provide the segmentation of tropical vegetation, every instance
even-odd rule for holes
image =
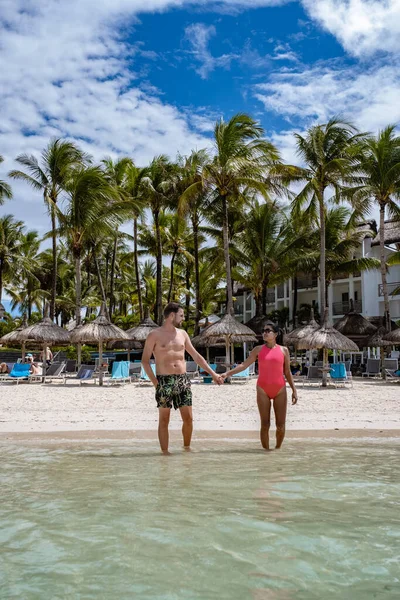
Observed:
[[[193,151],[189,156],[157,156],[147,165],[137,165],[133,157],[105,158],[98,164],[70,140],[51,139],[40,158],[21,153],[16,159],[19,169],[9,171],[10,180],[19,179],[40,192],[50,215],[50,230],[42,238],[9,213],[0,217],[0,303],[6,293],[13,307],[32,321],[40,317],[46,303],[50,303],[50,316],[61,325],[93,318],[102,302],[106,305],[109,318],[126,330],[148,314],[161,324],[163,304],[174,299],[185,307],[186,328],[197,335],[201,319],[214,312],[234,312],[236,289],[241,285],[254,297],[256,317],[267,314],[270,289],[291,279],[294,291],[293,314],[286,309],[271,315],[283,325],[295,322],[296,315],[310,314],[307,306],[297,307],[297,279],[305,272],[320,278],[319,312],[322,316],[328,301],[329,283],[339,274],[381,268],[386,318],[390,320],[386,274],[388,266],[382,234],[380,260],[357,256],[363,233],[359,223],[366,219],[374,204],[380,209],[380,232],[384,231],[385,217],[400,219],[400,139],[393,125],[374,136],[363,133],[337,117],[295,136],[300,165],[285,165],[276,147],[266,139],[261,125],[247,114],[237,114],[228,121],[220,120],[215,124],[212,148]],[[0,180],[0,204],[12,198],[11,184]],[[400,259],[395,253],[390,262]]]

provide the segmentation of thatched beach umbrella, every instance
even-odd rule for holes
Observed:
[[[99,316],[93,321],[80,326],[71,332],[71,341],[74,343],[85,343],[98,344],[99,348],[99,385],[103,386],[103,369],[102,364],[103,344],[110,341],[119,340],[128,340],[127,333],[112,323],[106,318],[104,305],[102,305]]]
[[[26,344],[26,339],[21,339],[20,334],[23,330],[27,328],[28,324],[25,314],[23,320],[20,326],[16,329],[6,334],[0,338],[0,344],[4,344],[8,346],[21,346],[22,358],[23,362],[25,360]]]
[[[393,345],[397,345],[400,344],[400,328],[385,334],[384,336],[385,340],[390,342],[392,346]]]
[[[34,341],[43,346],[43,364],[42,369],[43,375],[45,375],[46,367],[46,351],[48,346],[61,345],[67,345],[71,342],[70,332],[54,323],[47,315],[48,311],[48,307],[46,307],[46,316],[38,322],[23,329],[19,334],[19,338],[21,341]]]
[[[226,347],[226,341],[224,335],[218,338],[214,337],[208,337],[203,334],[207,331],[211,324],[210,324],[198,335],[191,339],[192,345],[195,347],[205,347],[207,354],[207,362],[209,362],[209,347]],[[230,339],[230,344],[232,345],[237,343],[243,344],[249,342],[254,342],[255,340],[254,334],[250,335],[232,335]]]
[[[201,335],[210,340],[212,339],[216,340],[223,339],[225,340],[226,354],[226,363],[228,367],[230,363],[230,344],[240,341],[242,342],[249,341],[257,341],[253,331],[249,328],[238,321],[231,314],[225,314],[219,321],[209,326]]]
[[[385,328],[386,327],[380,326],[376,331],[368,340],[367,345],[368,347],[377,348],[381,348],[380,357],[381,362],[380,366],[383,379],[386,379],[386,373],[384,367],[384,363],[385,353],[384,348],[394,345],[392,344],[394,343],[386,339],[390,335]]]
[[[377,327],[372,323],[363,317],[361,314],[354,311],[353,301],[350,299],[350,310],[347,314],[334,324],[334,328],[341,333],[356,342],[361,349],[364,346],[368,340],[369,337],[377,331]]]
[[[150,332],[154,329],[158,327],[158,326],[149,316],[145,316],[138,325],[126,331],[128,338],[126,339],[132,340],[138,342],[145,342]]]
[[[272,325],[273,323],[267,316],[263,315],[255,316],[250,319],[245,323],[246,327],[250,328],[254,332],[258,338],[263,339],[263,330],[265,325]]]
[[[310,320],[306,325],[299,327],[288,333],[284,335],[284,345],[293,345],[297,349],[301,340],[308,337],[314,332],[320,328],[320,325],[315,321],[314,316],[314,312],[311,308],[311,316]]]
[[[322,384],[325,388],[327,384],[328,362],[328,356],[327,352],[329,349],[334,350],[358,352],[358,347],[353,341],[336,330],[328,322],[328,309],[325,313],[324,323],[321,327],[305,336],[298,342],[298,349],[323,349],[323,377]]]

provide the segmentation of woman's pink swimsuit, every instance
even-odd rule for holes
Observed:
[[[279,392],[285,385],[285,380],[283,374],[284,358],[284,354],[281,348],[277,345],[272,348],[268,348],[265,344],[258,355],[258,364],[259,374],[257,382],[257,386],[264,390],[264,391],[270,399],[274,399]]]

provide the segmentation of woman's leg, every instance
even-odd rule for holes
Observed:
[[[265,450],[269,450],[269,440],[270,418],[271,403],[270,399],[265,392],[261,388],[257,386],[257,403],[260,415],[261,425],[260,434],[260,438],[262,446]]]
[[[286,386],[284,386],[279,392],[276,396],[273,402],[273,406],[275,415],[276,425],[276,449],[280,448],[283,442],[285,435],[285,428],[287,405],[287,395]]]

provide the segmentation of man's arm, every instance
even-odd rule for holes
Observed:
[[[254,348],[244,362],[233,369],[230,370],[223,374],[223,378],[229,377],[244,370],[256,361],[258,355],[262,348],[262,344]]]
[[[197,364],[213,378],[214,382],[219,385],[223,383],[223,379],[213,371],[206,361],[196,350],[193,346],[187,333],[188,332],[184,332],[185,336],[185,349],[190,355]]]
[[[284,373],[287,380],[289,384],[292,389],[292,404],[296,404],[298,399],[297,396],[297,391],[294,382],[290,367],[290,356],[289,351],[286,347],[282,347],[282,349],[284,353]]]
[[[157,387],[158,381],[151,367],[150,362],[151,357],[156,343],[156,332],[151,332],[148,336],[146,340],[142,356],[142,365],[144,370],[148,376],[154,387]]]

